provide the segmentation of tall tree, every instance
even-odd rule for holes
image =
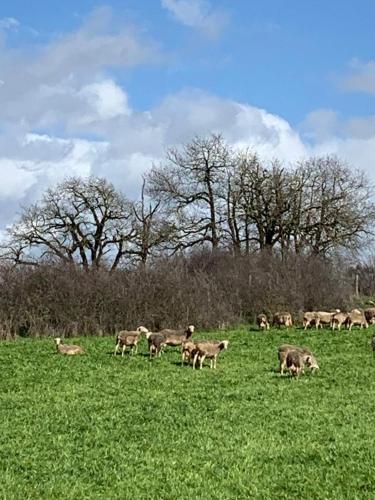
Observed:
[[[4,255],[15,262],[32,264],[45,259],[57,260],[69,263],[79,263],[83,268],[107,266],[114,270],[122,261],[135,235],[132,204],[105,179],[92,177],[85,179],[73,177],[46,191],[41,200],[23,209],[19,220],[8,229],[9,242]]]
[[[208,243],[212,249],[218,248],[221,237],[221,215],[220,205],[222,201],[220,194],[225,177],[225,172],[231,158],[230,150],[220,135],[212,135],[206,139],[197,137],[181,149],[172,148],[167,153],[165,164],[153,168],[148,177],[149,187],[149,192],[156,200],[161,200],[169,206],[170,210],[174,212],[179,224],[179,248],[184,248],[198,244]]]

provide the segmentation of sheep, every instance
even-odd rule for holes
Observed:
[[[130,331],[124,330],[119,332],[116,337],[116,344],[114,354],[115,356],[119,350],[122,346],[122,355],[123,357],[127,346],[131,348],[131,354],[137,353],[138,349],[138,343],[140,339],[142,334],[148,334],[148,329],[143,326],[139,326],[135,331]]]
[[[304,347],[297,346],[288,344],[284,344],[279,347],[278,351],[278,355],[280,366],[280,374],[283,374],[285,366],[286,366],[287,362],[286,363],[287,357],[289,352],[297,352],[306,357],[305,361],[307,366],[312,370],[319,369],[316,359],[310,350]]]
[[[348,313],[340,312],[338,312],[332,316],[331,323],[331,328],[333,331],[337,327],[339,331],[341,330],[341,326],[347,324],[348,322],[348,317],[349,317]]]
[[[365,315],[363,311],[358,309],[354,309],[349,313],[347,322],[349,327],[350,332],[351,330],[353,325],[359,325],[361,329],[362,327],[368,328],[368,324]]]
[[[275,325],[279,326],[279,328],[283,325],[284,325],[288,328],[291,326],[293,326],[293,322],[292,317],[290,313],[285,311],[283,312],[276,312],[273,318],[273,323],[274,327]]]
[[[190,339],[194,333],[195,329],[194,325],[190,325],[184,330],[180,330],[164,329],[159,332],[165,339],[164,344],[170,346],[182,346],[183,342]]]
[[[201,343],[209,343],[212,341],[208,340],[198,340],[190,341],[192,340],[187,340],[182,343],[182,365],[184,364],[185,360],[189,361],[193,360],[197,350],[196,344]]]
[[[61,338],[55,338],[56,348],[57,346],[57,352],[61,354],[70,355],[82,354],[85,352],[83,348],[77,345],[67,345],[63,344]]]
[[[292,376],[299,376],[302,370],[303,372],[306,364],[311,370],[315,369],[319,369],[316,360],[312,354],[308,354],[301,352],[297,350],[292,350],[288,352],[286,359],[286,364]]]
[[[257,317],[257,324],[260,330],[269,330],[270,328],[270,327],[267,316],[264,314],[259,314]]]
[[[161,356],[162,348],[165,344],[165,338],[163,334],[159,333],[146,332],[146,338],[148,342],[150,358],[154,357]]]
[[[289,351],[286,358],[286,365],[290,372],[292,376],[296,376],[298,377],[301,371],[303,366],[302,355],[300,352],[296,351]]]
[[[228,348],[229,341],[226,340],[222,341],[213,341],[199,342],[195,343],[196,349],[193,362],[193,368],[194,370],[199,356],[200,368],[202,370],[204,360],[206,357],[210,359],[210,368],[216,369],[217,358],[221,351]]]

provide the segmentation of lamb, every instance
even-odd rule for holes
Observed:
[[[165,344],[165,338],[163,334],[159,333],[146,332],[146,338],[148,342],[150,358],[154,357],[161,356],[162,348]]]
[[[193,362],[193,368],[194,370],[199,356],[200,368],[202,370],[204,360],[206,357],[210,359],[210,368],[216,369],[217,358],[221,351],[228,348],[229,341],[226,340],[222,341],[213,341],[197,342],[195,343],[196,349]]]
[[[280,366],[280,373],[283,374],[285,366],[287,365],[287,357],[290,352],[296,352],[300,354],[300,355],[304,357],[304,363],[312,370],[319,369],[318,363],[317,363],[316,359],[310,350],[304,347],[296,346],[294,345],[284,344],[279,347],[278,351],[278,355]]]
[[[182,366],[186,360],[189,361],[194,358],[195,353],[196,351],[196,347],[195,342],[189,340],[182,343]]]
[[[61,354],[70,355],[82,354],[85,352],[83,348],[77,345],[67,345],[63,344],[61,338],[55,338],[56,348],[57,346],[57,352]]]
[[[115,356],[119,350],[122,346],[122,355],[123,357],[127,346],[131,348],[131,354],[137,353],[138,349],[138,343],[143,333],[146,334],[148,333],[148,329],[142,326],[139,326],[136,331],[130,331],[124,330],[118,333],[116,337],[116,344],[114,354]]]

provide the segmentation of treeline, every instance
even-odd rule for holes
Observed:
[[[253,322],[259,312],[273,313],[279,309],[288,309],[298,318],[304,309],[347,308],[352,288],[344,273],[330,262],[318,256],[308,256],[292,255],[283,259],[279,256],[264,252],[251,255],[234,257],[227,252],[217,252],[199,251],[187,256],[176,256],[160,260],[152,266],[129,269],[117,269],[111,272],[103,269],[93,269],[88,272],[77,266],[44,263],[38,266],[3,266],[0,270],[1,289],[0,294],[0,337],[32,336],[61,335],[65,336],[86,335],[107,335],[124,328],[133,329],[142,324],[153,330],[194,324],[199,328],[223,328],[242,323]]]
[[[307,309],[347,307],[353,292],[353,276],[357,276],[362,292],[374,293],[374,265],[350,266],[336,256],[356,252],[373,235],[375,209],[372,186],[364,173],[351,168],[335,157],[313,158],[286,166],[276,160],[265,162],[249,149],[231,149],[221,136],[213,135],[207,138],[196,138],[179,149],[170,149],[162,163],[154,166],[144,178],[139,199],[133,202],[104,178],[69,178],[46,191],[39,201],[21,209],[21,215],[9,228],[1,246],[0,263],[0,326],[2,336],[62,334],[107,334],[121,328],[133,328],[141,323],[153,329],[193,323],[200,327],[213,327],[253,320],[258,312],[274,313],[277,309],[287,309],[296,315]]]
[[[283,256],[289,253],[328,256],[337,251],[358,249],[373,231],[375,210],[372,186],[363,172],[353,170],[334,157],[313,158],[286,167],[276,160],[266,163],[250,150],[231,150],[220,135],[207,138],[197,138],[182,148],[168,150],[164,163],[154,166],[144,179],[140,200],[132,201],[103,178],[71,178],[46,191],[41,200],[22,209],[20,219],[9,228],[7,241],[3,246],[3,257],[17,264],[35,264],[47,261],[77,264],[86,269],[91,267],[115,269],[141,263],[145,265],[156,259],[183,253],[187,254],[193,249],[224,250],[236,255],[248,255],[265,250],[272,250]]]

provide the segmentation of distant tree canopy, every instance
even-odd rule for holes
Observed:
[[[352,169],[335,157],[312,158],[287,167],[276,160],[268,162],[261,160],[257,154],[249,150],[232,150],[219,134],[203,138],[197,137],[181,148],[170,148],[163,163],[153,167],[143,182],[140,200],[132,202],[106,180],[101,178],[71,178],[46,191],[40,201],[22,209],[21,216],[8,230],[8,239],[3,246],[3,257],[17,264],[35,264],[46,261],[76,263],[86,269],[103,267],[113,270],[117,267],[139,262],[144,264],[159,256],[167,256],[196,247],[207,248],[213,250],[224,249],[240,256],[268,249],[282,254],[327,255],[338,248],[352,250],[359,247],[364,236],[372,234],[375,212],[372,186],[363,172]]]

